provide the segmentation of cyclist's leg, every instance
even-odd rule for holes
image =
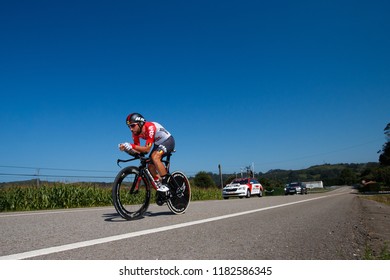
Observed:
[[[161,162],[162,158],[173,151],[175,147],[175,142],[173,137],[172,136],[167,139],[167,140],[160,144],[155,146],[152,151],[151,156],[151,158],[160,176],[162,177],[164,186],[167,182],[168,177],[167,175],[167,171],[165,165]]]
[[[164,177],[167,173],[166,169],[164,165],[161,160],[163,156],[163,151],[159,150],[157,150],[152,152],[151,157],[152,160],[154,165],[154,169],[157,170],[158,174],[162,177]]]
[[[155,181],[161,179],[158,173],[157,172],[156,168],[154,164],[150,164],[149,163],[148,168],[152,175]]]

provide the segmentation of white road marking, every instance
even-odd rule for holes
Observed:
[[[56,214],[73,213],[82,212],[93,211],[93,212],[101,210],[105,210],[108,208],[106,207],[101,207],[99,208],[85,208],[60,210],[56,211],[51,210],[43,211],[31,211],[20,213],[2,214],[1,213],[0,218],[14,217],[25,216],[46,215]]]
[[[182,228],[200,224],[212,222],[235,217],[260,212],[306,202],[316,200],[333,196],[341,194],[337,194],[329,195],[289,203],[273,206],[252,210],[231,214],[204,219],[201,220],[174,225],[167,226],[151,229],[125,234],[118,235],[114,236],[69,244],[36,250],[15,254],[3,256],[0,256],[0,260],[17,260],[30,258],[76,249],[116,241],[161,232]]]

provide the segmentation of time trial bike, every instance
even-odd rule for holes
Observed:
[[[151,159],[142,154],[131,154],[133,158],[126,160],[117,159],[118,167],[121,162],[128,162],[140,159],[140,164],[138,167],[134,166],[129,166],[122,169],[116,176],[112,190],[112,197],[114,206],[119,215],[126,220],[132,220],[143,217],[149,206],[151,198],[151,191],[158,188],[154,179],[148,168],[148,164],[153,164]],[[171,153],[162,160],[168,173],[168,178],[167,185],[170,191],[164,192],[156,191],[156,201],[157,205],[161,206],[166,203],[169,209],[176,214],[183,214],[188,208],[191,198],[191,190],[189,181],[185,174],[179,171],[169,172]]]

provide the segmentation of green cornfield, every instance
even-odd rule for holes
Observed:
[[[41,210],[55,209],[74,208],[89,207],[112,206],[111,188],[95,186],[93,183],[89,184],[84,183],[79,184],[49,183],[49,184],[40,186],[0,188],[0,212],[9,211],[18,211]],[[216,188],[204,189],[194,187],[192,190],[192,201],[201,200],[209,200],[222,199],[221,190]],[[151,203],[155,201],[155,191],[152,191]]]
[[[82,186],[63,184],[54,184],[37,187],[14,187],[0,190],[0,211],[14,211],[37,210],[50,209],[69,208],[86,207],[111,205],[111,189],[103,188],[92,186]]]

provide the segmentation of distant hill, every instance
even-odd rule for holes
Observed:
[[[360,164],[353,163],[325,164],[312,166],[306,169],[296,170],[271,170],[265,173],[261,173],[259,177],[264,178],[270,180],[277,180],[283,183],[298,181],[323,181],[325,186],[328,186],[342,184],[348,182],[343,182],[343,180],[349,180],[348,184],[349,183],[357,183],[361,176],[370,169],[378,167],[380,163],[371,162],[367,163],[358,163]]]
[[[23,186],[28,186],[37,185],[37,181],[36,179],[32,179],[30,180],[19,181],[5,182],[0,182],[0,187],[6,187]]]
[[[366,163],[350,163],[328,164],[318,165],[312,166],[306,169],[296,170],[288,170],[276,169],[270,170],[264,173],[256,173],[255,176],[264,186],[271,185],[281,187],[290,182],[294,182],[299,181],[303,182],[308,181],[323,181],[324,186],[328,186],[344,184],[353,184],[358,183],[362,176],[370,170],[379,166],[379,163],[371,162]],[[237,174],[223,174],[224,185],[232,180]],[[220,184],[220,178],[218,174],[209,173],[218,186]]]

